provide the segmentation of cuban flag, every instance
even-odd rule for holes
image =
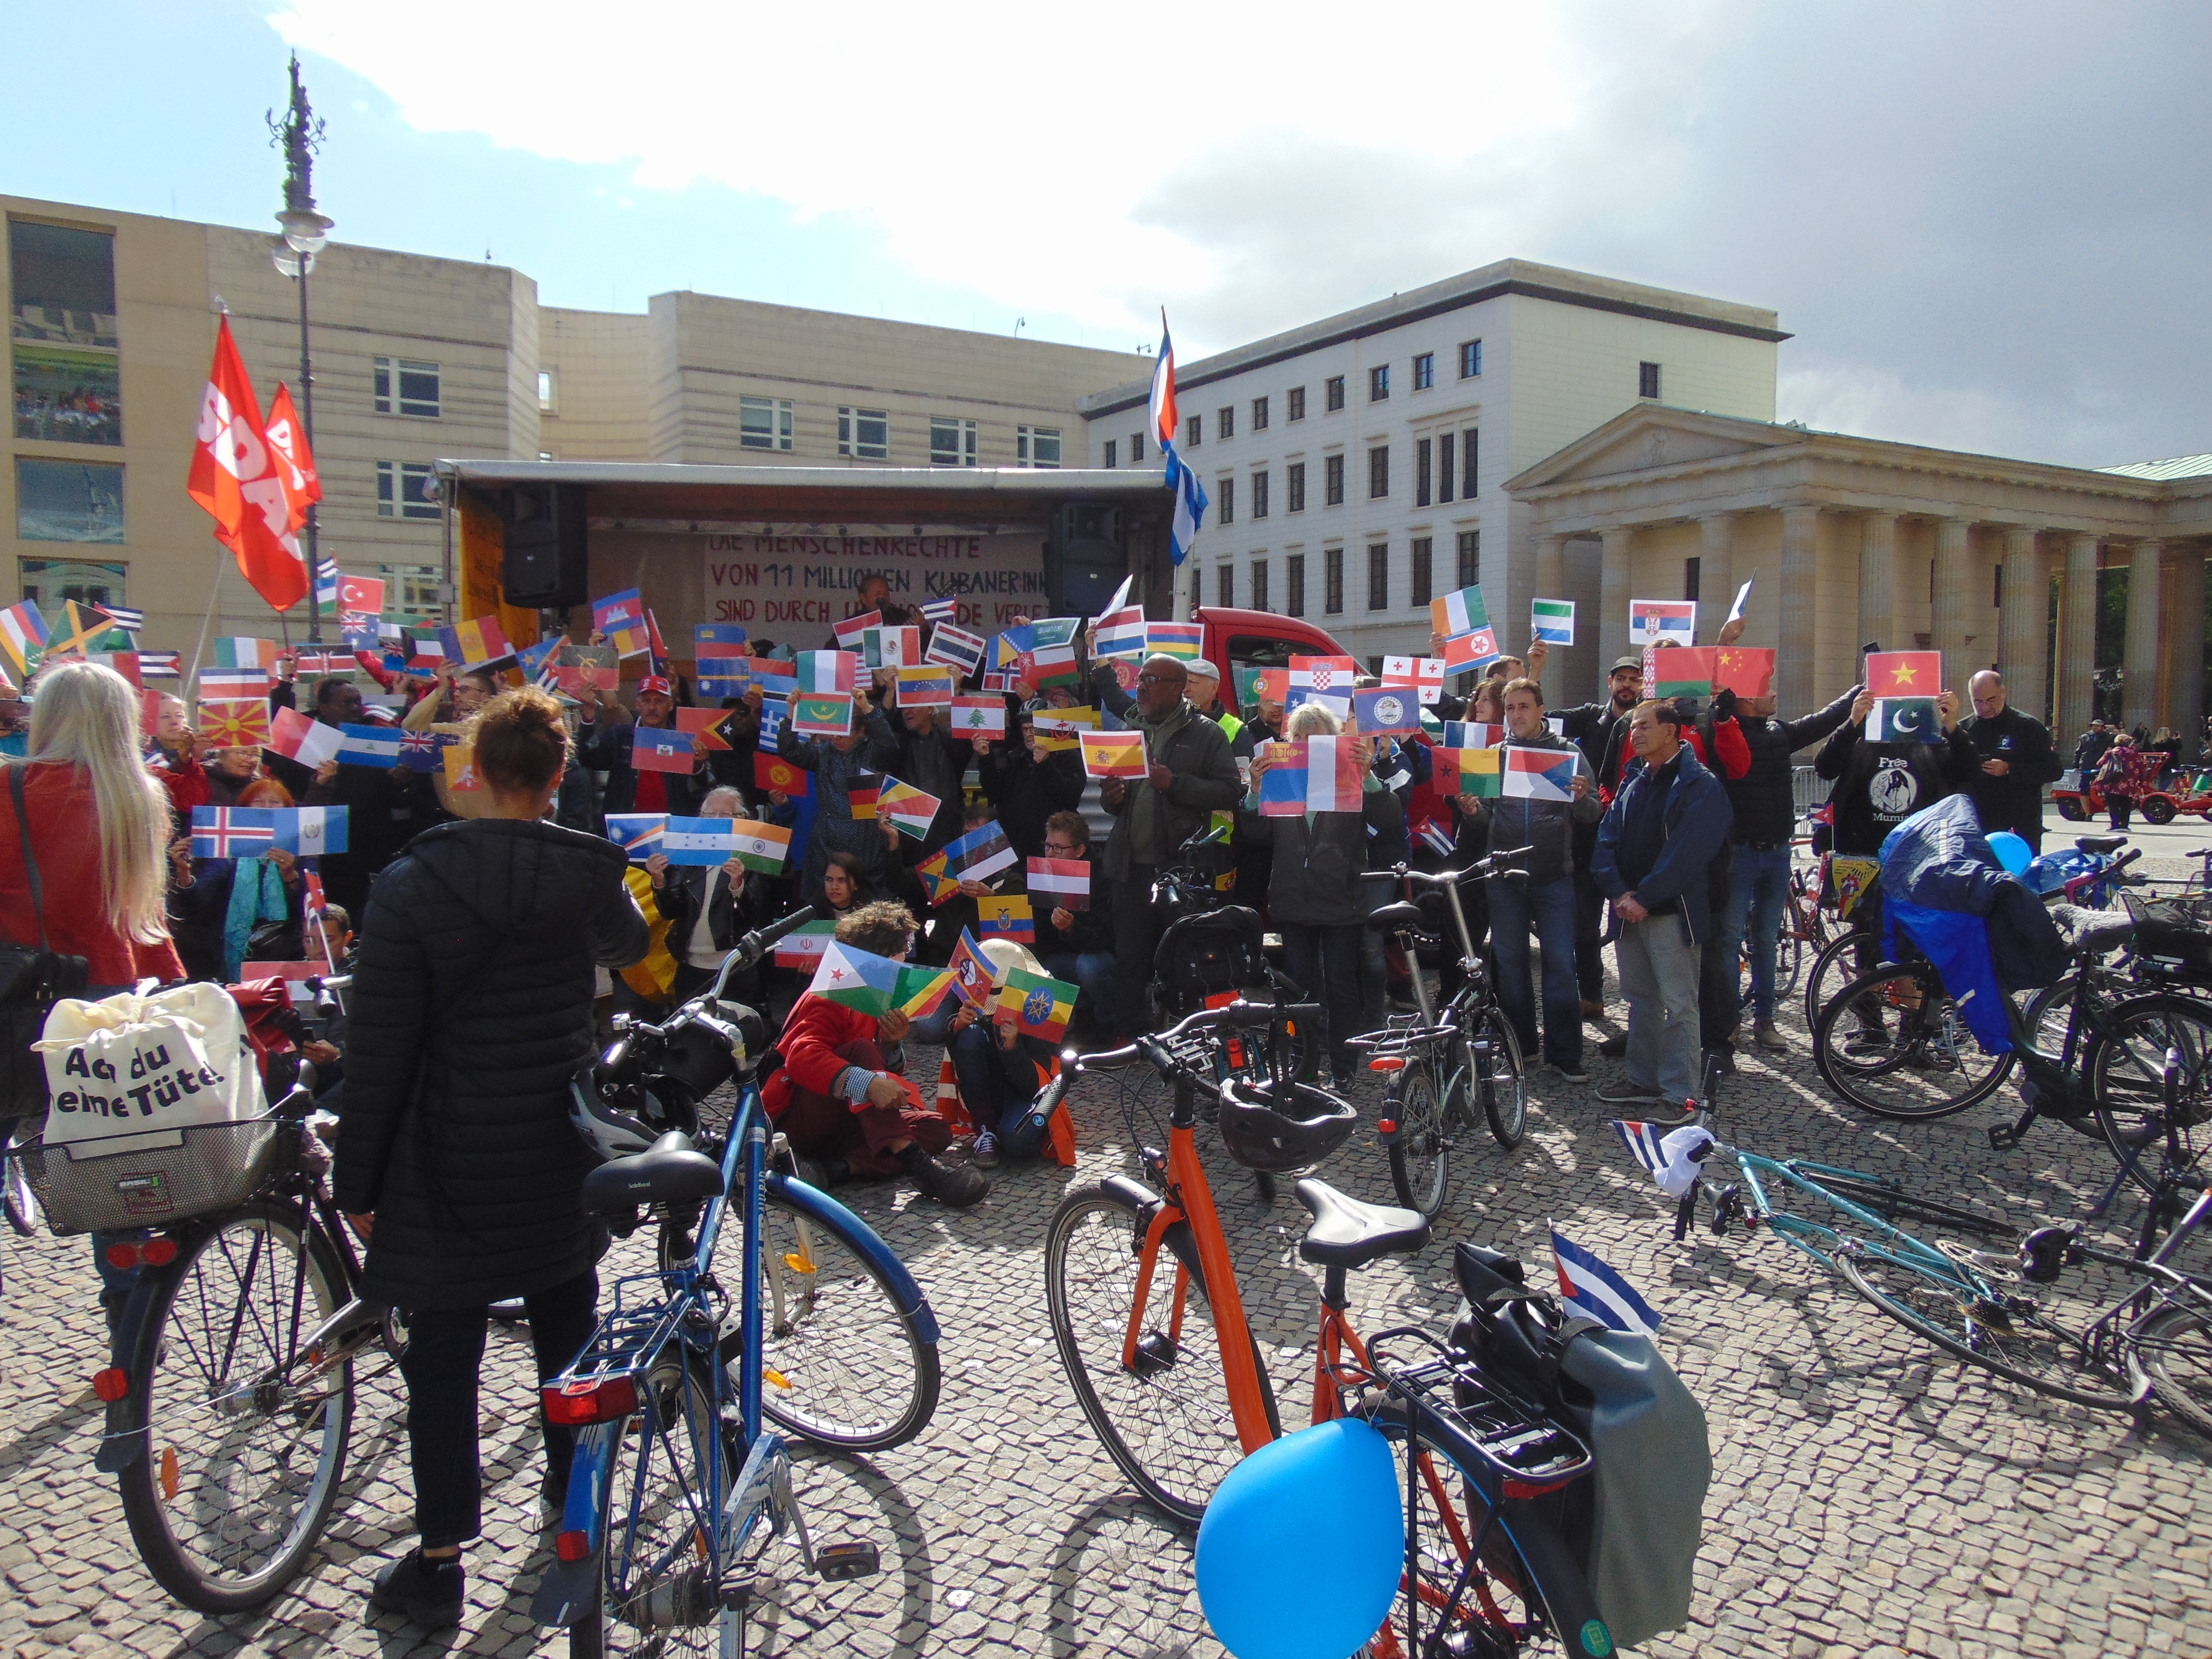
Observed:
[[[106,616],[114,627],[134,635],[143,630],[145,615],[142,611],[109,605],[103,605],[100,608]]]
[[[1661,1317],[1620,1274],[1595,1255],[1568,1240],[1553,1224],[1550,1231],[1562,1298],[1571,1306],[1613,1330],[1650,1337],[1656,1334]]]
[[[919,608],[919,615],[924,622],[934,625],[940,625],[955,621],[957,611],[957,599],[949,597],[926,600]]]
[[[230,859],[266,854],[276,844],[275,809],[203,807],[191,809],[191,853],[193,857]]]
[[[1697,605],[1694,600],[1667,601],[1632,599],[1630,642],[1637,646],[1687,647],[1693,642]]]
[[[1431,819],[1425,819],[1419,825],[1416,834],[1422,844],[1438,854],[1449,857],[1455,850],[1455,843],[1452,835],[1444,826]]]
[[[173,652],[143,652],[138,654],[141,678],[181,678],[180,653]]]
[[[1669,1197],[1680,1198],[1695,1184],[1702,1163],[1717,1140],[1711,1130],[1698,1123],[1686,1124],[1662,1133],[1659,1127],[1636,1121],[1613,1121],[1613,1127],[1638,1163]]]

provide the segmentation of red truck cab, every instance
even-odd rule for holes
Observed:
[[[1205,626],[1201,653],[1220,672],[1220,703],[1243,719],[1255,713],[1249,706],[1239,706],[1237,670],[1253,667],[1273,668],[1286,666],[1291,655],[1349,656],[1349,653],[1321,629],[1298,619],[1257,611],[1200,606],[1191,617]]]

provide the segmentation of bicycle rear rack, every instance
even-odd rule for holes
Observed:
[[[1504,1498],[1532,1498],[1564,1486],[1590,1471],[1595,1457],[1583,1437],[1552,1418],[1545,1410],[1488,1376],[1472,1355],[1416,1327],[1382,1332],[1368,1342],[1370,1366],[1390,1395],[1409,1402],[1419,1414],[1418,1430],[1472,1476],[1487,1473],[1501,1482]],[[1407,1366],[1390,1363],[1380,1352],[1384,1343],[1401,1338],[1414,1340],[1434,1350],[1435,1357]]]

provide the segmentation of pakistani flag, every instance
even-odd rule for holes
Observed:
[[[1933,697],[1876,698],[1867,716],[1864,734],[1869,741],[1894,743],[1934,743],[1940,740],[1942,727],[1936,701]]]

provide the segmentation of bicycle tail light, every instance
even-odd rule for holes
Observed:
[[[104,1403],[113,1403],[125,1398],[130,1391],[130,1375],[124,1368],[110,1366],[96,1372],[91,1380],[95,1396]]]
[[[556,1557],[564,1563],[574,1563],[587,1559],[592,1553],[591,1539],[587,1532],[579,1529],[568,1529],[558,1534],[556,1540]]]
[[[579,1427],[616,1420],[638,1409],[639,1395],[635,1378],[625,1375],[610,1377],[577,1380],[564,1384],[547,1385],[541,1389],[541,1403],[548,1425]]]

